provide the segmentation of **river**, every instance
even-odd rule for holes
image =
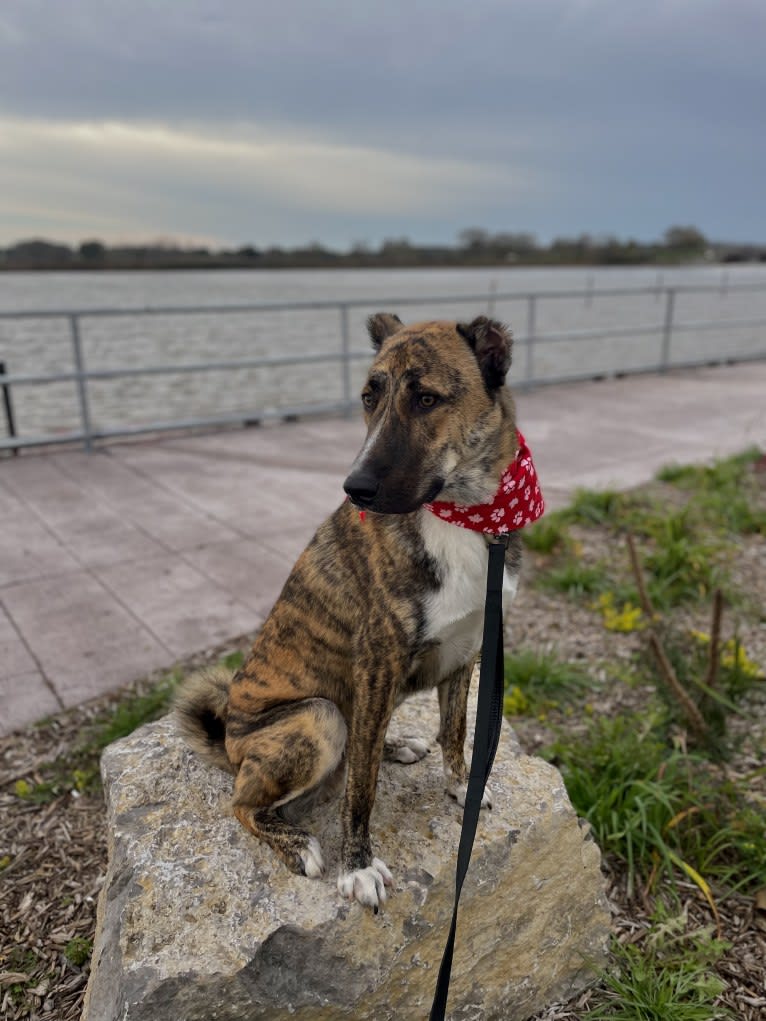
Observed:
[[[620,330],[620,335],[535,344],[533,374],[542,379],[583,372],[609,373],[658,363],[662,341],[661,330],[647,336],[639,327],[662,325],[667,308],[661,286],[709,285],[706,294],[677,293],[673,309],[674,329],[671,353],[673,360],[729,358],[766,351],[766,326],[725,326],[707,332],[682,324],[759,318],[766,320],[766,265],[724,267],[551,269],[516,268],[404,270],[0,273],[0,312],[231,305],[268,302],[369,301],[365,307],[349,310],[351,350],[368,351],[363,319],[374,310],[398,311],[405,322],[434,317],[467,319],[490,310],[522,337],[527,333],[529,308],[523,295],[531,291],[583,290],[582,297],[536,300],[533,324],[537,337],[571,331]],[[83,318],[81,325],[83,355],[89,370],[339,351],[341,340],[339,311],[323,309],[280,312]],[[259,411],[342,399],[342,377],[339,363],[90,381],[91,418],[98,428],[231,413],[256,418]],[[0,320],[0,359],[10,374],[72,371],[72,349],[67,319]],[[12,387],[19,435],[53,435],[79,428],[75,384],[67,383]],[[652,294],[588,297],[587,288],[647,288]],[[509,380],[523,379],[529,368],[526,351],[519,348]],[[352,389],[358,391],[365,369],[364,359],[353,364]],[[737,283],[759,283],[760,290],[738,292],[730,288]],[[396,307],[396,299],[424,299],[420,305]],[[467,305],[454,300],[464,294],[478,297]],[[521,297],[501,300],[493,296],[507,292]]]

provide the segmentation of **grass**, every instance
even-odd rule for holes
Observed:
[[[507,715],[541,714],[581,698],[591,682],[586,674],[576,666],[560,660],[551,653],[523,649],[505,656],[505,691],[504,710]]]
[[[753,469],[755,464],[763,455],[757,448],[753,447],[734,457],[718,460],[707,466],[667,466],[658,473],[657,478],[688,493],[693,502],[697,514],[702,521],[711,527],[737,534],[766,534],[766,510],[758,506],[756,482]]]
[[[712,966],[727,949],[727,944],[714,938],[710,929],[686,932],[687,919],[683,915],[659,925],[638,945],[613,942],[613,967],[602,974],[605,992],[597,1004],[584,1014],[588,1021],[715,1021],[734,1017],[727,1009],[714,1005],[726,985],[713,971]]]
[[[559,738],[544,754],[560,768],[575,810],[590,823],[598,844],[622,863],[627,873],[629,896],[639,887],[650,888],[662,877],[672,881],[680,873],[693,880],[711,904],[710,882],[732,890],[755,890],[766,884],[766,845],[760,813],[747,802],[748,785],[726,780],[721,771],[701,756],[684,753],[671,745],[668,733],[668,715],[658,702],[648,712],[590,720],[584,736]]]

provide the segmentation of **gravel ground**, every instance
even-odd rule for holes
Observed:
[[[72,1021],[79,1018],[88,971],[89,942],[94,934],[96,901],[106,868],[105,812],[101,796],[69,790],[47,803],[37,804],[16,794],[17,782],[42,783],[45,764],[76,746],[84,724],[102,715],[123,693],[118,693],[0,739],[0,1017],[9,1021]],[[563,596],[546,593],[532,584],[541,558],[527,554],[526,579],[509,620],[511,646],[554,649],[560,658],[578,661],[598,682],[605,680],[607,664],[628,664],[642,641],[640,633],[620,634],[605,631],[598,613]],[[715,968],[728,985],[721,999],[741,1021],[762,1021],[766,1014],[766,891],[761,899],[737,895],[720,900],[721,936],[732,945]],[[615,863],[605,861],[616,934],[622,942],[640,942],[649,930],[650,899],[628,899],[624,876]],[[754,606],[766,606],[766,544],[761,536],[742,541],[732,570]],[[727,768],[744,772],[763,765],[762,751],[766,725],[766,706],[763,699],[751,704],[738,755]],[[644,706],[649,691],[638,686],[596,683],[586,697],[595,714],[609,714]],[[533,753],[551,738],[556,721],[577,728],[578,717],[557,721],[553,712],[550,719],[520,718],[513,724],[525,749]],[[763,669],[766,664],[766,621],[751,612],[740,622],[739,633],[749,653]],[[575,1021],[598,994],[590,990],[573,1002],[548,1008],[537,1021]],[[680,883],[691,926],[710,926],[711,916],[695,885]],[[246,649],[253,636],[241,636],[221,648],[209,650],[181,664],[184,671],[215,660],[236,648]],[[580,538],[591,545],[585,555],[596,557],[610,553],[606,533],[590,531]],[[690,626],[708,628],[708,612],[693,611],[684,618]],[[132,685],[130,691],[146,691],[159,681],[160,673]],[[725,630],[734,623],[727,616]]]

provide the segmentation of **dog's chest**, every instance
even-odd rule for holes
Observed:
[[[425,638],[439,646],[439,672],[442,677],[474,657],[479,650],[482,636],[488,555],[487,543],[483,535],[444,522],[429,512],[423,511],[422,533],[427,552],[438,565],[441,581],[439,589],[428,596],[425,605]],[[512,598],[516,590],[518,577],[510,577],[506,569],[503,588],[506,599]]]

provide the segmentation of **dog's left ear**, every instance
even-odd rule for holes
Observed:
[[[398,331],[404,325],[398,316],[394,314],[381,312],[368,317],[367,322],[367,329],[375,351],[379,351],[384,340]]]
[[[480,315],[469,324],[457,323],[457,330],[466,340],[475,353],[486,387],[490,392],[502,386],[511,363],[512,336],[510,330],[502,323]]]

